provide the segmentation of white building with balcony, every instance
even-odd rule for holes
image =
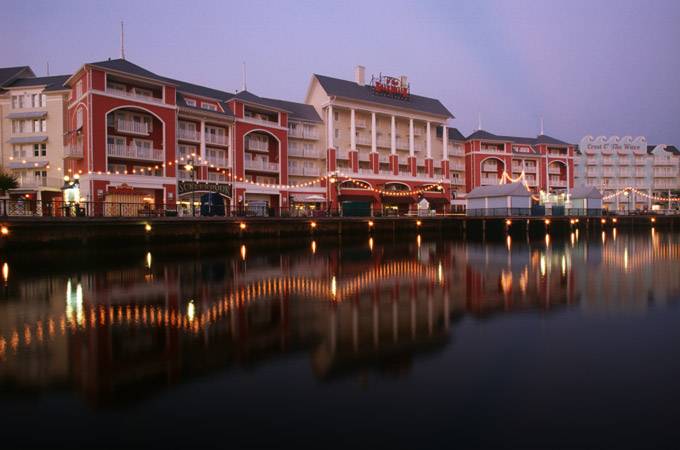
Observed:
[[[680,152],[674,145],[649,145],[645,137],[617,136],[585,136],[580,142],[576,160],[576,184],[597,187],[603,194],[603,208],[615,211],[648,210],[655,208],[665,209],[674,206],[662,200],[654,200],[653,197],[666,198],[676,196],[680,186],[679,178]]]

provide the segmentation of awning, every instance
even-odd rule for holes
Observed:
[[[18,137],[13,137],[9,139],[9,144],[21,144],[40,143],[48,141],[48,137],[43,135],[34,135],[36,136]]]
[[[40,168],[44,168],[50,163],[46,161],[42,161],[30,162],[31,161],[21,162],[13,161],[8,164],[10,169],[23,169]]]
[[[30,112],[17,112],[8,114],[7,117],[9,119],[34,119],[43,118],[47,116],[47,111],[32,111]]]
[[[305,197],[300,197],[294,196],[293,198],[295,202],[317,203],[322,203],[326,202],[326,198],[324,196],[320,195],[309,195]]]

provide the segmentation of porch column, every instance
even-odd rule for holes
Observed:
[[[431,150],[431,125],[429,121],[428,121],[426,125],[426,155],[427,159],[432,157]]]
[[[415,177],[417,174],[417,166],[415,154],[414,131],[414,122],[411,117],[409,120],[409,155],[408,162],[409,172],[412,177]]]
[[[396,119],[393,114],[391,117],[391,134],[390,139],[391,137],[390,146],[390,166],[393,175],[399,175],[399,169],[398,156],[396,152]]]
[[[350,122],[350,150],[356,150],[356,126],[355,109],[351,109]]]
[[[376,151],[377,153],[377,139],[376,120],[376,116],[375,112],[371,112],[371,152],[375,153]]]
[[[432,178],[434,174],[434,170],[432,156],[432,152],[431,129],[431,123],[428,121],[426,124],[426,154],[425,165],[426,175],[431,178]]]
[[[196,172],[196,179],[200,179],[207,178],[207,174],[204,174],[204,171],[207,172],[207,168],[204,168],[206,163],[207,154],[206,145],[205,120],[202,119],[200,123],[200,154],[198,158],[194,158],[194,169]]]
[[[328,148],[334,148],[334,137],[333,114],[333,107],[329,103],[328,107],[327,128],[327,136]]]

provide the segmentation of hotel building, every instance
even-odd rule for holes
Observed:
[[[324,171],[340,173],[335,183],[326,183],[326,194],[331,205],[342,205],[344,209],[357,207],[363,209],[405,212],[416,207],[416,203],[424,196],[432,207],[440,211],[449,208],[452,191],[464,191],[463,137],[457,130],[448,128],[447,121],[454,117],[439,100],[412,94],[406,77],[375,77],[367,84],[364,67],[358,66],[355,70],[355,79],[351,81],[313,74],[304,102],[313,106],[323,121],[324,132],[322,141],[326,149]],[[385,195],[385,191],[411,191],[420,189],[427,190],[421,194],[399,196]],[[443,190],[429,189],[439,183]]]
[[[671,145],[649,145],[643,136],[636,137],[626,136],[622,137],[586,136],[580,142],[576,160],[577,164],[576,178],[578,184],[598,187],[604,196],[603,207],[612,211],[652,210],[655,204],[662,208],[671,208],[668,202],[654,200],[654,197],[666,198],[675,196],[680,187],[678,172],[680,161],[680,150]],[[622,194],[614,195],[628,188],[632,188]]]
[[[59,76],[37,77],[28,66],[0,69],[0,160],[3,167],[17,178],[18,187],[9,191],[10,198],[32,200],[49,200],[61,197],[62,175],[61,168],[63,164],[64,152],[63,138],[68,90],[63,86],[68,76]]]
[[[575,146],[543,134],[534,138],[496,135],[480,129],[468,136],[465,143],[466,192],[479,186],[500,184],[504,173],[512,179],[523,177],[534,193],[542,192],[556,194],[569,192],[574,187],[574,158]]]

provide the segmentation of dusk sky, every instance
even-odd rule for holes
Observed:
[[[467,135],[476,128],[480,113],[484,129],[499,134],[536,136],[540,117],[544,117],[546,134],[575,142],[586,134],[646,135],[650,143],[680,144],[680,1],[586,1],[393,1],[389,2],[261,1],[112,1],[35,1],[3,1],[4,24],[0,30],[0,66],[30,65],[39,76],[44,75],[47,60],[53,75],[73,72],[84,63],[120,57],[119,21],[125,21],[127,59],[159,74],[233,92],[241,87],[241,60],[247,63],[248,89],[259,95],[303,102],[312,72],[352,80],[354,65],[364,65],[368,74],[408,75],[413,93],[439,98],[457,117],[450,123]]]

